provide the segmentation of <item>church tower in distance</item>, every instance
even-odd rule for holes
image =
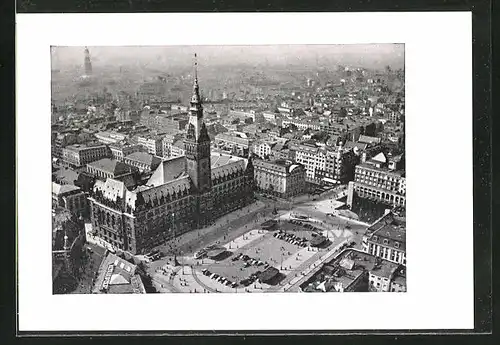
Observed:
[[[90,76],[92,73],[92,66],[90,58],[90,54],[88,49],[89,48],[85,47],[84,54],[84,65],[85,75]]]
[[[210,149],[211,141],[205,124],[203,120],[203,109],[199,89],[197,73],[197,63],[195,59],[195,74],[193,92],[190,103],[188,128],[184,144],[187,163],[187,171],[192,181],[197,199],[198,213],[197,211],[199,225],[207,224],[210,220],[211,208],[211,191],[212,187],[211,172],[211,154]]]

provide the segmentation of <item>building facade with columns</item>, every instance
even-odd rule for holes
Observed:
[[[160,163],[145,185],[140,186],[133,190],[128,190],[123,182],[111,179],[96,182],[89,198],[91,211],[92,231],[94,236],[101,237],[116,248],[136,254],[143,253],[173,237],[182,233],[211,224],[216,218],[254,202],[254,170],[252,160],[233,156],[211,153],[211,142],[203,117],[203,108],[200,95],[197,75],[195,74],[193,93],[190,104],[188,127],[184,142],[185,155],[165,160]]]
[[[355,167],[355,174],[354,181],[350,182],[348,188],[348,195],[347,204],[352,206],[354,195],[361,198],[368,199],[385,204],[400,207],[406,207],[406,179],[405,172],[401,167],[401,157],[388,159],[381,153],[366,162],[360,164]]]

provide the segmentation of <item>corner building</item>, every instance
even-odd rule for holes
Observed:
[[[185,156],[177,157],[163,161],[155,170],[146,184],[132,191],[128,190],[122,182],[109,178],[105,181],[97,181],[89,197],[93,234],[117,249],[127,251],[134,254],[143,253],[173,237],[196,228],[210,224],[214,219],[252,203],[254,199],[254,170],[252,160],[220,154],[211,154],[211,142],[203,117],[203,109],[199,92],[198,79],[195,75],[193,95],[190,103],[188,129],[184,142]]]

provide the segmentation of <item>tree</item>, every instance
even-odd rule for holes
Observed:
[[[244,120],[245,124],[251,124],[253,123],[253,119],[250,117],[249,117]]]
[[[240,123],[240,119],[238,118],[236,118],[232,120],[231,123],[232,124],[239,124]]]

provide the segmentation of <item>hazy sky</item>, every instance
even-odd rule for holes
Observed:
[[[394,68],[404,68],[404,44],[356,44],[352,45],[283,45],[261,46],[158,46],[100,47],[88,47],[94,65],[109,63],[132,63],[136,61],[140,63],[149,63],[153,65],[160,63],[173,66],[192,65],[194,52],[198,53],[198,61],[201,67],[205,65],[212,65],[240,63],[255,64],[267,62],[271,64],[290,63],[297,63],[306,66],[315,65],[317,60],[320,64],[333,63],[349,64],[370,67],[382,67],[389,64]],[[83,53],[84,47],[55,47],[52,49],[54,60],[54,65],[79,64],[83,63]]]

